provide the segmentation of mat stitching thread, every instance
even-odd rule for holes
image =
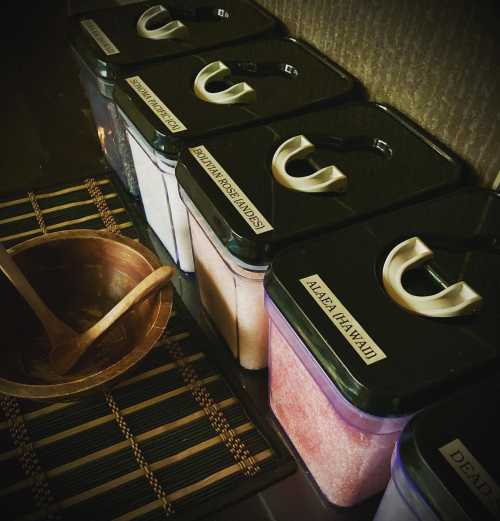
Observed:
[[[43,234],[47,234],[47,229],[45,221],[38,202],[35,193],[30,191],[28,192],[28,196],[32,205],[38,225]]]
[[[85,185],[94,202],[101,216],[101,218],[107,230],[113,233],[120,233],[120,230],[113,215],[110,210],[100,188],[97,184],[94,178],[89,178],[85,180]]]
[[[130,443],[135,458],[139,466],[144,473],[149,483],[157,497],[160,501],[167,517],[175,513],[172,503],[169,502],[167,495],[158,479],[146,460],[143,453],[129,427],[121,413],[119,407],[110,392],[104,393],[108,405],[111,410],[116,421],[123,435]]]
[[[8,423],[10,433],[15,446],[18,451],[18,459],[25,474],[31,481],[32,492],[37,508],[43,512],[47,519],[52,520],[61,520],[57,505],[50,489],[45,472],[43,470],[34,448],[22,414],[18,400],[12,397],[3,395],[1,399],[1,406]]]
[[[200,379],[195,369],[190,363],[186,361],[182,348],[179,342],[172,342],[167,339],[166,346],[168,351],[173,358],[182,377],[186,385],[190,390],[196,401],[206,414],[212,426],[226,446],[246,477],[253,477],[261,470],[259,465],[237,433],[232,429],[224,413],[210,395],[206,387]]]

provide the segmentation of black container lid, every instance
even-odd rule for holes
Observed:
[[[180,150],[193,141],[209,135],[265,122],[334,101],[341,101],[355,95],[357,84],[353,78],[305,43],[288,38],[277,38],[247,42],[243,44],[187,57],[141,69],[137,77],[117,82],[114,92],[115,101],[151,146],[176,160]],[[208,64],[222,62],[233,71],[231,78],[233,84],[245,82],[256,91],[256,99],[247,103],[219,104],[206,101],[198,97],[194,91],[195,78]],[[141,85],[146,97],[153,100],[157,108],[157,99],[166,106],[168,116],[173,116],[181,125],[170,129],[145,102],[131,85],[132,81]],[[224,85],[216,88],[223,90],[228,87]]]
[[[496,379],[466,391],[459,393],[415,416],[404,429],[399,444],[399,453],[400,459],[407,473],[425,499],[443,521],[487,521],[500,520],[500,451],[498,445],[500,438],[500,382]]]
[[[491,371],[498,371],[500,363],[500,195],[476,188],[467,188],[451,194],[362,222],[299,244],[284,251],[274,259],[265,281],[268,294],[345,398],[364,412],[383,417],[401,416],[415,412],[462,386],[484,379]],[[434,275],[450,284],[463,280],[484,299],[482,307],[478,312],[462,317],[436,318],[410,312],[392,299],[386,291],[382,279],[382,268],[389,253],[398,243],[415,236],[420,237],[435,253],[429,265]],[[417,295],[432,295],[442,290],[423,268],[412,270],[403,282],[408,291]]]
[[[115,79],[133,71],[142,64],[191,54],[244,40],[275,31],[285,32],[283,26],[269,13],[252,0],[163,0],[144,2],[94,11],[72,17],[70,27],[70,36],[73,47],[96,74],[104,78]],[[186,28],[183,34],[170,39],[152,39],[139,36],[137,29],[137,23],[143,13],[155,6],[161,6],[162,11],[156,18],[158,25],[174,20],[179,20]]]
[[[204,141],[205,148],[216,160],[239,188],[270,224],[272,229],[264,233],[256,233],[235,208],[231,201],[188,150],[182,153],[176,172],[180,184],[230,253],[244,263],[257,266],[269,264],[277,250],[297,239],[307,238],[321,231],[337,228],[368,216],[450,188],[459,182],[464,165],[423,134],[421,130],[393,109],[373,103],[352,103],[310,113],[259,127]],[[273,178],[272,159],[277,149],[290,138],[301,134],[317,144],[316,149],[309,157],[313,163],[296,162],[297,172],[309,174],[320,168],[335,164],[347,177],[347,190],[343,193],[306,193],[285,188]]]

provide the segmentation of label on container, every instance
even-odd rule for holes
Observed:
[[[317,273],[310,276],[300,279],[300,281],[319,306],[355,351],[368,366],[386,358],[385,354],[368,334],[343,305]]]
[[[497,484],[484,468],[468,450],[458,438],[439,448],[439,451],[458,474],[470,489],[492,514],[497,518],[500,514],[500,488]]]
[[[242,217],[256,234],[261,234],[274,229],[271,225],[253,204],[250,200],[237,184],[203,145],[197,147],[189,148],[190,152],[197,161]]]
[[[172,133],[177,133],[188,129],[159,98],[139,76],[135,76],[126,79],[127,82],[131,87],[141,98],[151,110]]]
[[[80,22],[82,26],[90,35],[95,41],[107,56],[112,55],[118,54],[121,52],[119,50],[107,36],[98,25],[95,21],[91,19],[87,19]]]

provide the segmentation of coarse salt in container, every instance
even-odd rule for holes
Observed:
[[[416,415],[405,428],[397,444],[393,455],[390,481],[375,517],[375,521],[489,521],[500,520],[500,452],[497,447],[500,436],[500,386],[497,375],[495,379],[466,391],[457,394]]]
[[[291,247],[276,257],[266,277],[267,304],[270,327],[269,359],[271,408],[329,502],[344,506],[351,506],[383,490],[390,476],[391,454],[400,432],[411,415],[454,391],[485,378],[494,368],[499,369],[500,250],[498,246],[498,224],[500,217],[500,197],[492,193],[469,188],[359,223]]]
[[[201,300],[207,313],[243,367],[255,370],[267,366],[267,323],[264,305],[263,276],[276,252],[297,240],[315,235],[331,228],[338,228],[368,216],[453,187],[460,180],[462,166],[436,144],[424,137],[418,128],[390,108],[370,103],[354,103],[334,107],[211,139],[184,151],[176,171],[182,197],[188,208]]]
[[[138,197],[139,191],[133,158],[123,124],[118,115],[116,106],[112,98],[113,88],[118,78],[131,75],[143,64],[182,56],[270,33],[279,27],[277,20],[251,0],[192,0],[187,6],[172,0],[165,0],[160,3],[145,2],[108,8],[77,15],[72,18],[70,30],[73,51],[80,68],[80,79],[90,103],[101,147],[108,162],[118,175],[127,190]]]
[[[126,128],[132,151],[146,217],[150,225],[183,271],[192,272],[194,268],[187,212],[180,199],[174,170],[180,150],[192,142],[208,135],[260,123],[328,102],[333,98],[344,99],[354,95],[355,83],[352,78],[307,46],[288,38],[276,38],[249,42],[144,68],[138,74],[118,83],[114,95]]]

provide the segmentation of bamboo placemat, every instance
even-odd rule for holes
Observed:
[[[295,466],[287,450],[273,433],[247,405],[241,390],[230,386],[223,370],[210,359],[210,344],[176,295],[174,302],[174,312],[164,337],[137,370],[107,393],[100,393],[83,401],[46,404],[0,396],[0,506],[3,519],[30,521],[46,519],[131,520],[150,521],[166,518],[185,521],[204,517],[276,481],[292,471]],[[99,178],[54,190],[25,193],[0,202],[0,239],[7,248],[32,237],[57,230],[82,228],[107,229],[135,238],[140,237],[140,225],[134,223],[111,178]]]

